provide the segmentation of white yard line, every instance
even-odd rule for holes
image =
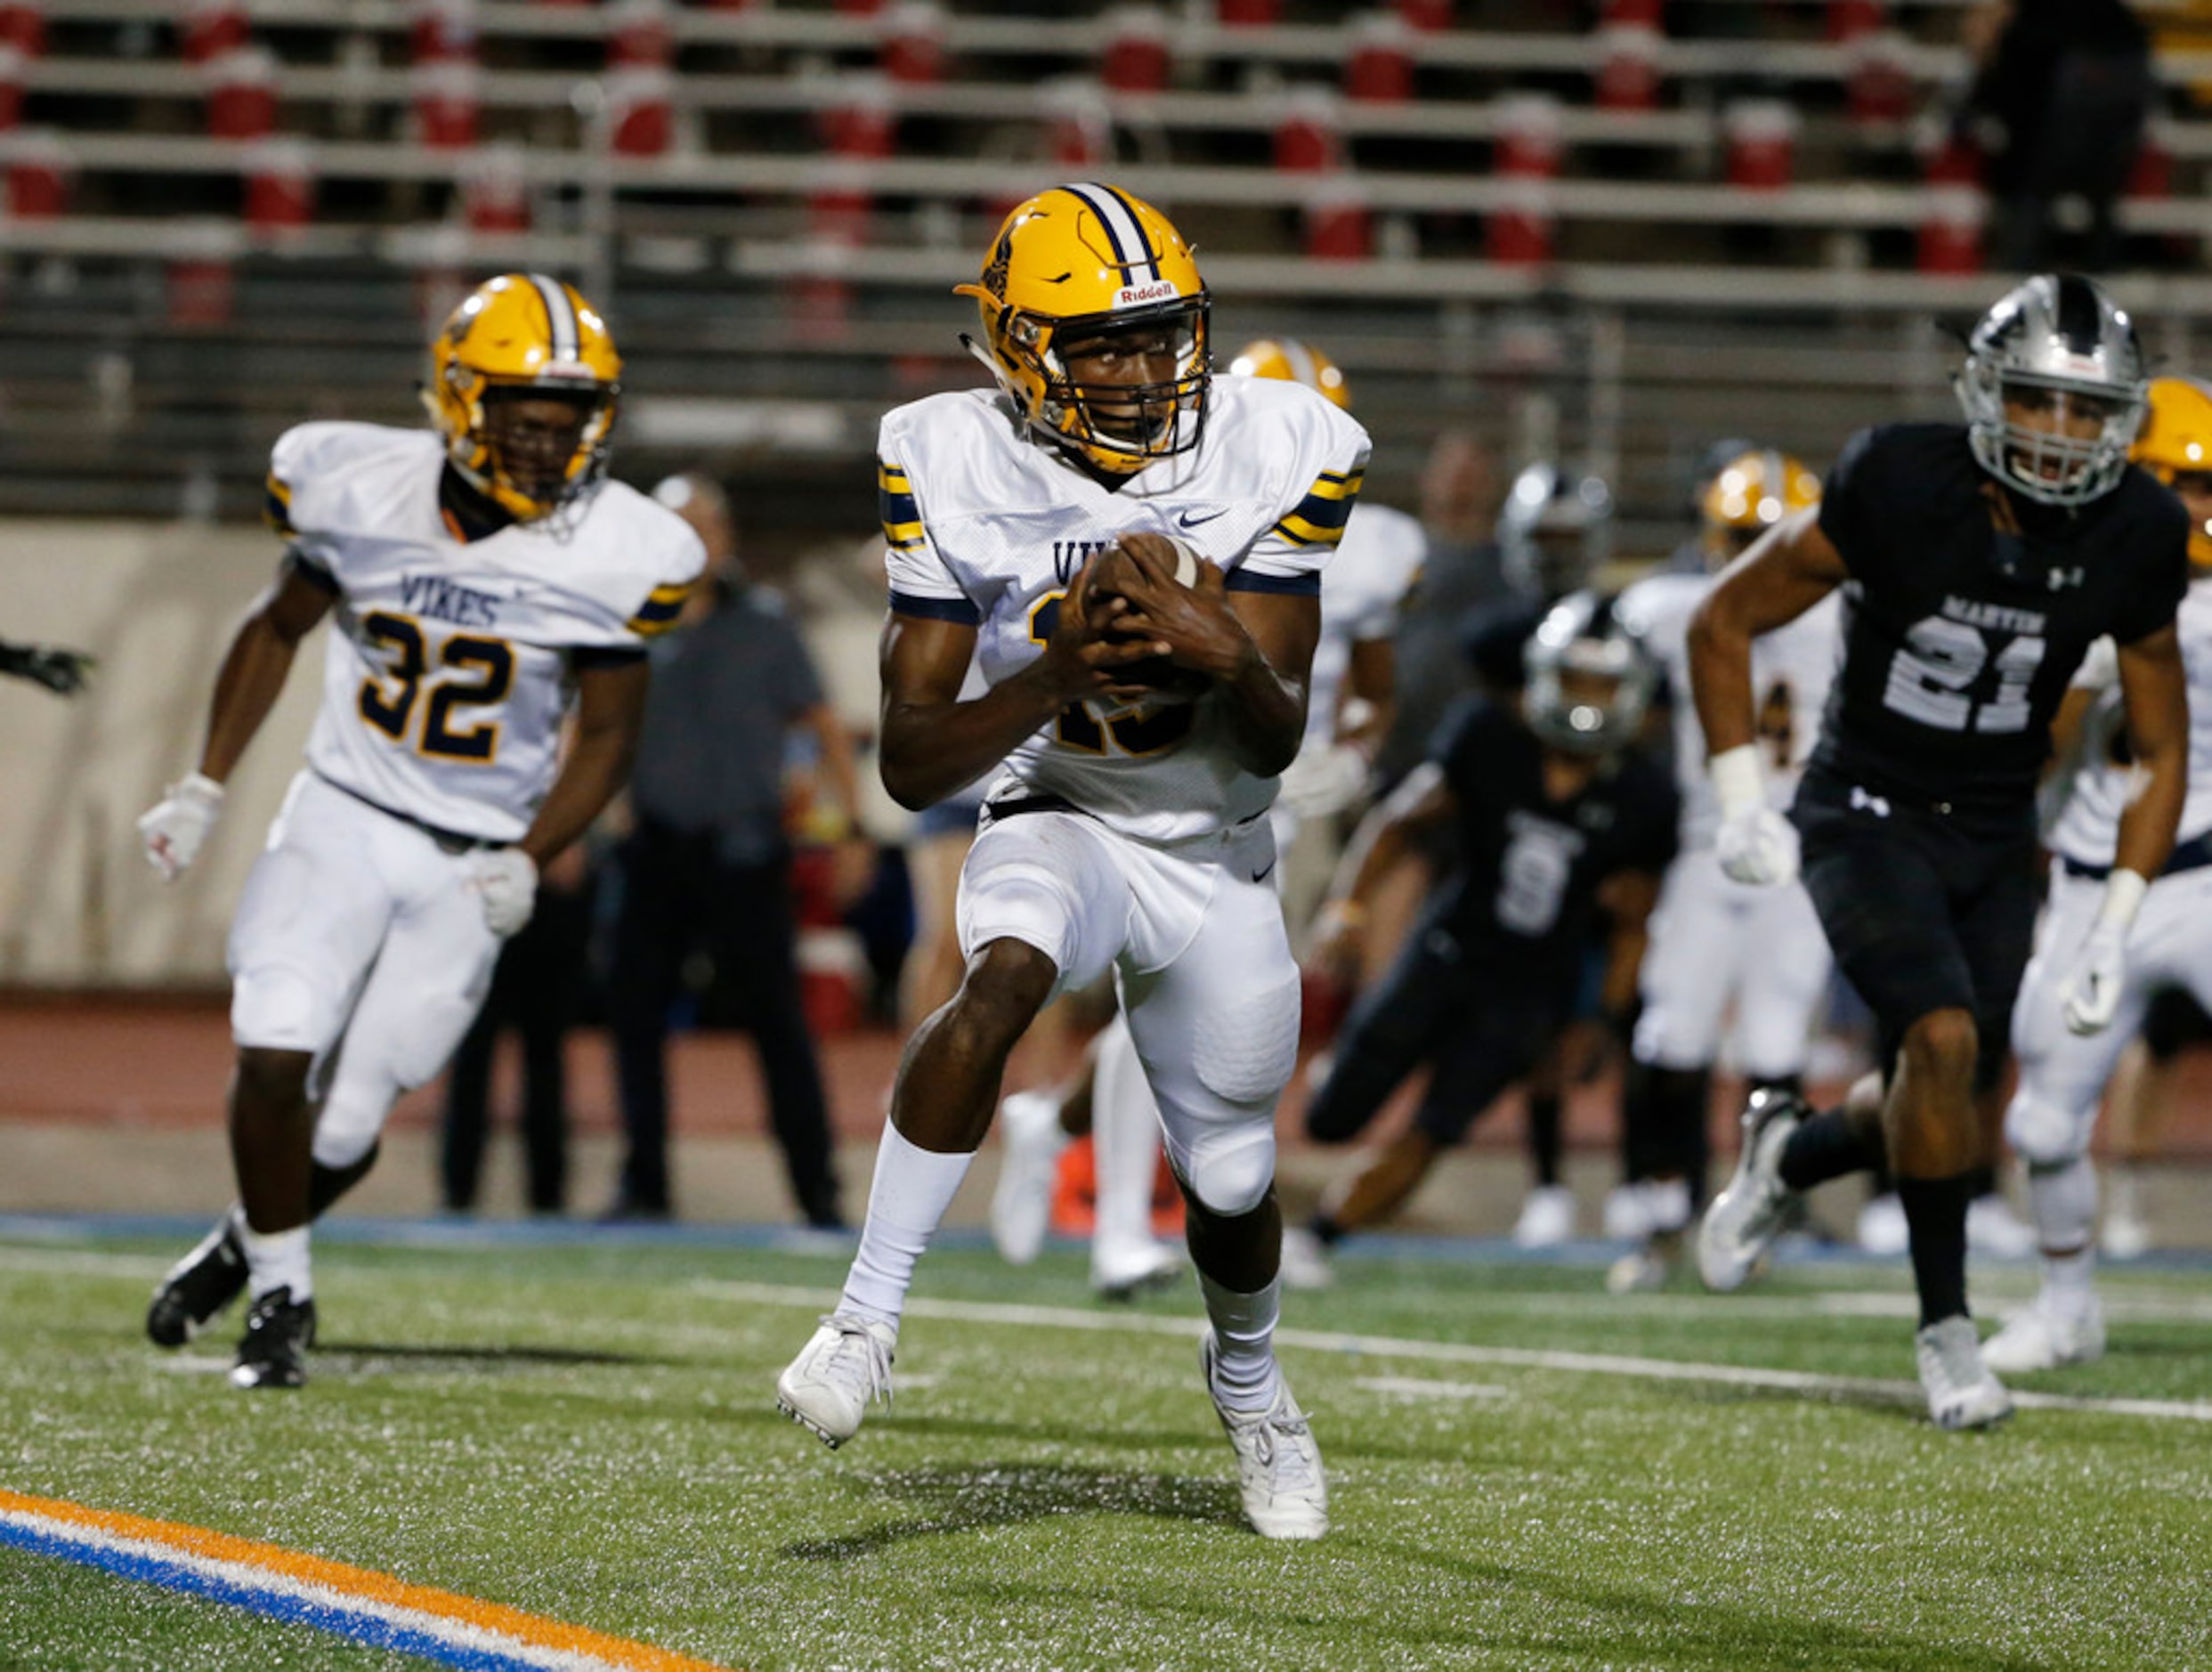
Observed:
[[[1406,1360],[1438,1364],[1495,1366],[1649,1380],[1702,1383],[1915,1406],[1926,1397],[1916,1383],[1597,1353],[1487,1346],[1285,1328],[1276,1335],[1281,1344],[1316,1351]],[[908,1315],[974,1323],[1060,1328],[1096,1333],[1199,1337],[1206,1326],[1197,1318],[1113,1314],[1065,1308],[923,1299],[909,1300]],[[2212,1402],[2069,1396],[2013,1390],[2014,1405],[2026,1408],[2212,1423]],[[692,1286],[698,1295],[756,1304],[822,1310],[824,1293],[813,1288],[707,1280]]]

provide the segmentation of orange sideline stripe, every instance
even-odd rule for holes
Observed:
[[[0,1509],[96,1530],[115,1537],[156,1544],[200,1558],[255,1567],[350,1595],[497,1632],[534,1646],[589,1655],[632,1672],[728,1672],[709,1663],[481,1600],[406,1583],[393,1577],[221,1532],[0,1490]]]

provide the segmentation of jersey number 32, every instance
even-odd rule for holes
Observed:
[[[515,659],[511,646],[503,640],[467,635],[450,636],[438,649],[438,669],[433,672],[421,626],[408,617],[376,611],[361,621],[363,637],[393,651],[381,674],[362,682],[357,705],[365,721],[396,742],[405,743],[419,699],[426,699],[417,751],[430,758],[490,764],[496,757],[499,726],[490,719],[463,728],[454,724],[456,708],[489,706],[504,701],[514,680]]]

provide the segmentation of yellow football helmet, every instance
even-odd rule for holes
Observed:
[[[1786,516],[1819,502],[1820,482],[1796,458],[1771,449],[1752,449],[1730,460],[1716,472],[1702,497],[1703,542],[1708,564],[1716,569],[1729,564],[1762,533]]]
[[[582,500],[604,477],[620,394],[620,359],[603,319],[572,286],[538,273],[508,273],[483,283],[456,308],[430,347],[430,372],[423,396],[454,466],[470,483],[522,522],[535,521]],[[574,399],[584,407],[584,423],[564,465],[556,471],[523,472],[502,457],[496,423],[487,410],[504,394]]]
[[[1123,476],[1158,459],[1194,450],[1203,436],[1211,362],[1208,332],[1210,300],[1189,246],[1167,219],[1152,207],[1109,184],[1077,183],[1049,190],[1016,207],[999,231],[978,283],[956,287],[978,303],[984,345],[968,345],[987,364],[1036,434],[1096,470]],[[1171,378],[1147,383],[1080,383],[1074,378],[1061,347],[1125,333],[1158,334],[1174,357]]]
[[[2190,378],[2163,377],[2153,380],[2147,390],[2148,415],[2132,449],[2130,458],[2171,489],[2180,476],[2212,476],[2212,386]],[[2192,564],[2212,568],[2212,522],[2193,517],[2188,553]]]
[[[1352,410],[1348,381],[1341,370],[1329,357],[1296,338],[1255,340],[1241,350],[1229,366],[1230,374],[1295,381],[1317,391],[1341,410]]]

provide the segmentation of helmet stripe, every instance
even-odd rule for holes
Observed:
[[[555,361],[574,362],[579,359],[579,335],[575,313],[565,286],[559,280],[535,273],[528,275],[547,312],[553,358]]]
[[[1321,386],[1320,374],[1312,353],[1300,340],[1286,337],[1280,339],[1280,347],[1296,381],[1316,389]]]
[[[2084,356],[2096,354],[2102,345],[2103,316],[2098,292],[2089,281],[2076,274],[2067,273],[2057,277],[2055,330],[2068,350]]]
[[[1089,207],[1099,219],[1113,247],[1116,265],[1122,269],[1124,284],[1134,284],[1146,276],[1156,280],[1162,277],[1157,258],[1144,233],[1140,221],[1124,197],[1112,187],[1092,183],[1068,185],[1066,190]]]

